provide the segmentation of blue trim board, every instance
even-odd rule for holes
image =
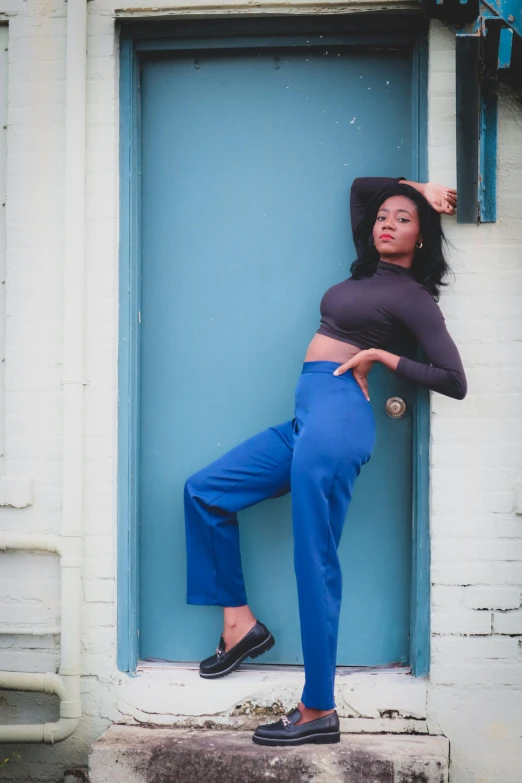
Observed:
[[[264,45],[278,46],[294,34],[291,45],[303,45],[303,33],[318,46],[325,46],[325,38],[319,38],[320,30],[332,32],[339,46],[400,45],[409,48],[414,59],[413,78],[416,148],[414,166],[421,181],[427,180],[427,48],[426,25],[414,15],[408,15],[408,37],[404,35],[404,15],[350,15],[343,17],[312,16],[275,18],[162,21],[160,25],[152,21],[123,23],[120,37],[120,230],[118,398],[118,652],[117,661],[119,670],[132,673],[136,670],[139,654],[139,531],[138,508],[139,431],[138,424],[139,400],[140,218],[140,58],[156,52],[189,47],[197,38],[197,48],[215,47],[220,42],[213,36],[228,37],[237,33],[235,43],[245,48],[259,47],[261,33],[265,33]],[[428,673],[429,665],[430,630],[429,523],[429,392],[418,387],[414,426],[413,509],[413,537],[410,658],[413,673],[419,677]]]
[[[413,675],[418,676],[428,675],[430,662],[430,546],[429,504],[430,416],[430,391],[417,385],[413,432],[413,485],[412,508],[412,573],[411,596],[410,661]],[[413,77],[415,81],[412,93],[417,104],[413,113],[417,126],[412,138],[417,138],[416,152],[418,152],[416,166],[418,179],[422,182],[428,181],[427,141],[428,137],[428,39],[423,36],[418,39],[413,53],[414,61]]]
[[[120,260],[119,287],[119,343],[118,366],[119,385],[118,406],[118,561],[118,596],[117,607],[118,653],[117,658],[118,668],[123,671],[135,671],[138,659],[138,608],[139,604],[138,563],[138,471],[139,435],[138,422],[139,398],[139,327],[138,318],[140,291],[139,256],[140,241],[139,170],[139,65],[135,56],[132,41],[123,39],[121,43],[120,82]]]
[[[511,64],[512,53],[513,49],[513,31],[509,28],[502,28],[500,31],[497,67],[501,69],[509,68]]]
[[[483,91],[481,96],[480,113],[479,146],[480,164],[479,187],[478,192],[480,216],[480,222],[495,222],[497,215],[497,155],[498,101],[496,92],[491,91],[487,93]]]

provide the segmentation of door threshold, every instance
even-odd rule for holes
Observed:
[[[344,675],[364,673],[368,674],[387,673],[395,672],[402,675],[407,674],[411,674],[411,666],[407,665],[385,664],[387,665],[367,666],[337,666],[337,672]],[[199,664],[194,662],[176,662],[159,659],[152,659],[148,660],[139,660],[137,666],[136,671],[158,670],[186,670],[195,671],[199,669]],[[242,663],[239,670],[244,671],[252,671],[277,672],[281,671],[304,672],[304,665],[278,664],[254,664]]]

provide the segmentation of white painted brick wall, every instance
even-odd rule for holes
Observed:
[[[431,495],[432,569],[432,662],[428,706],[430,719],[439,724],[452,742],[452,783],[520,783],[522,671],[522,515],[515,515],[517,487],[522,484],[522,151],[522,109],[505,89],[500,104],[499,155],[499,220],[494,226],[457,226],[447,219],[448,234],[458,250],[452,255],[456,284],[443,294],[441,305],[467,368],[470,392],[463,402],[432,394]],[[10,20],[7,190],[7,268],[6,472],[33,479],[33,504],[23,509],[0,507],[2,530],[59,532],[61,508],[61,481],[63,173],[66,2],[5,1],[1,10]],[[57,779],[64,767],[85,763],[88,746],[110,722],[140,711],[122,702],[123,679],[115,667],[116,490],[118,167],[118,53],[111,0],[89,2],[87,164],[85,459],[85,547],[82,619],[82,690],[85,716],[75,737],[55,747],[21,748],[23,762],[1,772],[11,781]],[[52,555],[1,553],[0,622],[59,622],[59,565]],[[455,182],[454,36],[435,22],[430,35],[430,91],[429,154],[430,178],[450,184]],[[56,638],[0,637],[0,669],[55,671],[59,650]],[[6,694],[7,720],[31,722],[56,718],[56,700],[27,694]],[[145,7],[134,0],[126,6]]]
[[[518,635],[522,640],[522,609],[511,611],[495,612],[493,618],[493,630],[495,634],[499,634]]]
[[[432,395],[431,491],[432,571],[432,657],[427,711],[452,741],[452,781],[459,783],[519,783],[521,778],[522,692],[522,517],[515,514],[517,488],[522,482],[522,350],[522,106],[505,90],[500,101],[498,181],[499,220],[495,225],[458,226],[447,220],[448,235],[459,251],[451,256],[456,274],[455,285],[442,296],[441,305],[462,355],[469,382],[468,398],[457,404],[438,395]],[[433,23],[430,38],[430,179],[455,182],[454,36],[441,25]]]
[[[463,595],[464,605],[476,610],[493,609],[505,610],[518,609],[521,604],[522,593],[521,588],[517,587],[504,586],[500,587],[477,586],[465,588]]]

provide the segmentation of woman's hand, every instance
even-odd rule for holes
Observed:
[[[367,400],[370,400],[368,389],[367,377],[375,362],[379,360],[377,349],[368,349],[360,351],[356,354],[347,362],[336,369],[333,374],[338,376],[344,373],[349,369],[353,369],[353,375],[363,392]]]
[[[404,180],[403,182],[413,187],[421,193],[432,207],[437,212],[449,215],[455,215],[457,204],[457,190],[443,185],[432,183],[421,183]]]
[[[446,186],[430,183],[426,183],[424,187],[423,195],[433,208],[438,212],[450,215],[454,215],[456,211],[457,201],[457,193],[455,189],[444,187]]]

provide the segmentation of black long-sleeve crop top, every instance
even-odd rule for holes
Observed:
[[[380,260],[373,276],[356,280],[349,278],[327,290],[320,304],[321,319],[319,333],[364,349],[373,348],[387,349],[392,345],[411,344],[413,336],[422,347],[429,363],[419,362],[402,355],[395,371],[398,375],[418,383],[432,390],[457,399],[463,399],[467,392],[467,381],[458,350],[446,327],[444,317],[430,290],[415,280],[411,271],[394,263]],[[387,185],[399,180],[388,178],[358,178],[353,182],[350,201],[352,228],[354,234],[365,212],[367,204],[373,195]]]

